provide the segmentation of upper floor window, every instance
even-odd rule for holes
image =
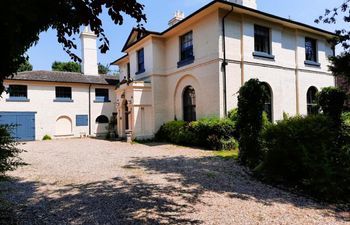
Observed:
[[[306,37],[308,38],[305,38],[305,46],[306,60],[309,61],[313,62],[317,62],[317,41],[314,39],[310,38]]]
[[[127,63],[127,78],[129,81],[130,77],[130,63]]]
[[[56,101],[70,101],[72,98],[72,88],[70,87],[57,87],[55,88],[56,90]]]
[[[180,41],[181,45],[180,54],[181,58],[180,59],[181,61],[189,59],[193,59],[193,35],[192,31],[191,31],[180,37]]]
[[[144,56],[144,50],[143,48],[137,51],[137,62],[138,68],[137,68],[138,70],[136,74],[139,74],[144,72],[145,71]]]
[[[27,86],[25,85],[9,85],[9,94],[10,98],[15,98],[20,99],[18,98],[27,99],[28,96],[27,91]]]
[[[255,25],[254,28],[254,33],[255,51],[258,52],[262,52],[267,54],[271,54],[270,37],[270,30],[269,28],[257,25]]]
[[[108,89],[104,89],[96,88],[95,91],[95,101],[98,102],[109,102],[109,91]]]

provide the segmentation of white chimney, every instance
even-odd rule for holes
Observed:
[[[241,5],[245,6],[250,8],[257,9],[257,4],[256,0],[227,0],[227,1]]]
[[[179,10],[175,12],[174,16],[175,17],[171,19],[168,23],[168,24],[170,27],[176,24],[185,18],[185,15],[183,11],[179,11]]]
[[[83,74],[88,75],[94,75],[99,76],[98,72],[97,51],[97,46],[96,41],[97,37],[94,32],[93,32],[87,27],[85,27],[84,31],[80,34],[82,53],[82,61],[81,70]]]

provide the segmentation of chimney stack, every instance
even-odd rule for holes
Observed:
[[[82,55],[82,59],[81,70],[84,75],[92,75],[99,76],[98,72],[97,53],[97,46],[96,41],[97,37],[95,33],[90,30],[89,27],[85,27],[84,31],[80,34],[81,43]]]
[[[257,9],[257,4],[256,0],[225,0],[236,4],[242,5],[246,7],[253,8],[253,9]]]
[[[171,19],[168,23],[169,27],[173,26],[185,18],[185,15],[183,11],[178,10],[178,11],[175,12],[174,16],[175,17]]]

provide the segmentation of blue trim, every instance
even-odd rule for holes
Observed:
[[[57,98],[52,101],[54,102],[67,102],[71,103],[74,102],[72,99],[66,98]]]
[[[76,115],[76,126],[88,126],[88,115]]]
[[[188,57],[187,59],[182,60],[177,63],[177,68],[179,68],[193,63],[195,59],[195,58],[194,56],[190,56],[192,57]]]
[[[37,114],[37,112],[23,111],[25,112],[18,111],[14,111],[8,112],[0,111],[0,114],[5,115],[19,115],[17,114],[24,115],[32,115]]]
[[[94,103],[109,103],[112,101],[108,100],[94,100]]]
[[[135,73],[135,75],[137,75],[141,74],[145,72],[145,69],[141,70]]]
[[[266,59],[275,60],[275,56],[271,54],[263,52],[259,52],[255,51],[254,53],[253,51],[253,56],[255,57],[262,58]]]
[[[320,63],[308,60],[305,60],[304,63],[306,66],[320,67],[322,65]]]
[[[30,102],[30,99],[23,97],[11,97],[7,99],[6,98],[6,102]]]

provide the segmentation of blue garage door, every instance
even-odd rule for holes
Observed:
[[[0,112],[0,124],[5,125],[5,124],[10,125],[15,125],[14,129],[12,130],[12,134],[15,139],[19,141],[31,141],[35,140],[35,113],[33,112]]]

